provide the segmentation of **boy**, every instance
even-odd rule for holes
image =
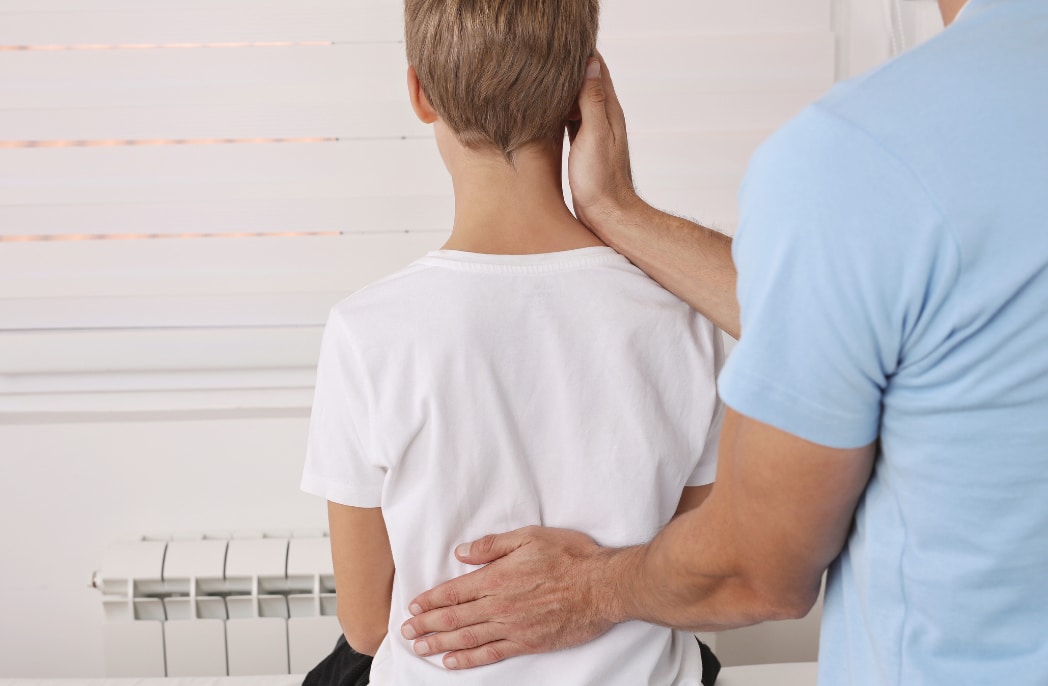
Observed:
[[[701,504],[713,482],[720,411],[714,388],[722,353],[715,327],[602,243],[575,219],[564,203],[560,174],[564,132],[596,41],[598,0],[407,0],[405,10],[409,97],[419,119],[434,126],[437,145],[453,180],[456,210],[452,234],[445,246],[334,306],[322,344],[303,490],[327,498],[340,620],[350,646],[374,656],[371,684],[698,684],[701,673],[700,649],[691,635],[637,622],[619,626],[595,642],[551,655],[533,656],[469,671],[449,671],[439,659],[417,657],[398,631],[413,595],[469,570],[451,555],[455,544],[491,532],[540,523],[583,530],[605,545],[625,545],[647,541],[676,513]]]

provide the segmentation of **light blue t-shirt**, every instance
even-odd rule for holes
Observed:
[[[1048,0],[970,0],[961,17],[940,36],[863,77],[841,85],[773,136],[755,155],[741,195],[741,224],[734,246],[743,334],[719,382],[724,401],[741,413],[822,445],[846,449],[881,440],[874,473],[862,498],[846,548],[830,568],[820,647],[820,684],[1048,685]]]

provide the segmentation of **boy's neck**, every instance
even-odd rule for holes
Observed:
[[[605,245],[575,218],[565,205],[562,187],[560,151],[536,145],[517,151],[512,167],[496,150],[469,150],[455,141],[444,140],[441,150],[452,177],[455,195],[455,218],[452,234],[443,249],[492,254],[538,254]]]

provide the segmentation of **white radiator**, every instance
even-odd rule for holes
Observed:
[[[234,676],[306,673],[331,650],[341,630],[337,620],[329,539],[320,531],[297,533],[161,538],[146,537],[112,545],[104,554],[102,568],[94,574],[91,584],[103,593],[105,663],[107,677],[195,676]]]

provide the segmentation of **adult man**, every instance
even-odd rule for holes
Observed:
[[[1048,683],[1048,596],[1041,588],[1048,569],[1048,278],[1048,231],[1043,204],[1048,185],[1048,11],[1047,0],[970,0],[961,18],[935,39],[860,79],[839,86],[779,132],[754,157],[740,201],[741,225],[735,245],[742,337],[719,382],[730,411],[725,418],[716,486],[704,506],[670,524],[648,545],[610,551],[573,532],[530,528],[460,546],[460,560],[489,566],[418,597],[402,632],[422,655],[444,652],[447,667],[462,668],[586,641],[617,622],[635,619],[706,630],[806,614],[829,565],[820,654],[821,683]],[[598,235],[731,333],[737,331],[730,293],[734,277],[726,239],[645,206],[631,191],[622,114],[605,68],[582,89],[583,124],[573,145],[570,169],[578,214]],[[956,19],[964,0],[939,0],[946,24]]]

